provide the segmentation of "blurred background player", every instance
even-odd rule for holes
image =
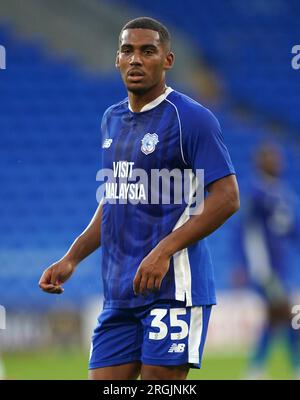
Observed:
[[[235,243],[239,246],[233,250],[238,251],[240,269],[237,275],[240,282],[248,280],[254,289],[264,300],[266,307],[266,319],[257,339],[256,345],[251,358],[247,378],[252,379],[266,378],[265,367],[271,343],[280,332],[287,342],[289,357],[295,376],[300,376],[299,332],[293,329],[291,325],[291,309],[293,304],[291,296],[293,272],[291,268],[289,254],[289,245],[292,240],[299,244],[299,227],[296,216],[296,199],[292,191],[282,177],[284,165],[282,150],[273,144],[265,144],[258,149],[254,158],[257,173],[249,191],[239,228],[236,232],[238,233]]]

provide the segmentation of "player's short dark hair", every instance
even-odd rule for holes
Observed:
[[[152,18],[148,17],[141,17],[134,19],[126,23],[121,30],[119,38],[119,42],[120,44],[122,32],[127,29],[147,29],[155,31],[159,33],[160,42],[164,45],[169,48],[170,47],[171,37],[169,32],[167,28],[160,22]]]

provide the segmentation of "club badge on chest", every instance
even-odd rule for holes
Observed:
[[[158,137],[159,136],[155,133],[151,134],[152,133],[147,133],[143,138],[141,142],[142,142],[141,151],[146,155],[150,154],[154,152],[157,144],[159,142]]]

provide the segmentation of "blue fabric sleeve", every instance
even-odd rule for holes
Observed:
[[[195,172],[196,169],[204,169],[204,182],[205,186],[228,175],[235,174],[235,172],[228,150],[224,143],[220,125],[217,119],[207,108],[197,106],[189,115],[185,115],[183,124],[182,135],[183,154],[186,162],[191,169]]]

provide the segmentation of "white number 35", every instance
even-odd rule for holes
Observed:
[[[150,314],[155,316],[152,321],[151,326],[160,330],[157,332],[149,332],[149,339],[156,340],[162,340],[167,336],[168,332],[168,327],[162,320],[167,314],[168,310],[164,309],[153,309]],[[189,328],[187,323],[183,320],[179,320],[177,317],[180,315],[186,315],[186,308],[174,308],[170,310],[170,327],[180,327],[181,329],[180,331],[175,333],[171,333],[171,340],[180,340],[185,338],[188,334]]]

